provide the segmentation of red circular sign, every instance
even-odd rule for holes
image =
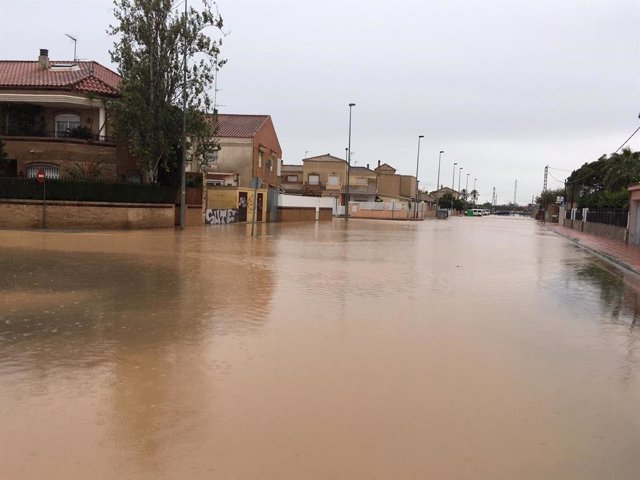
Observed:
[[[36,178],[37,182],[39,183],[43,183],[45,180],[45,172],[43,168],[41,168],[37,171]]]

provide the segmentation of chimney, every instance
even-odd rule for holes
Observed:
[[[48,54],[48,49],[40,49],[40,53],[38,59],[39,66],[43,69],[49,69],[50,66]]]
[[[367,163],[366,167],[369,171],[370,167],[369,163]]]
[[[381,161],[379,159],[378,161],[378,167],[382,166],[381,165]]]

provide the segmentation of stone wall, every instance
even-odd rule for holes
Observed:
[[[138,204],[86,202],[47,201],[46,210],[46,218],[47,228],[132,229],[174,227],[174,205],[168,204]],[[0,200],[0,228],[11,229],[24,229],[43,228],[43,206],[41,201],[31,200]]]

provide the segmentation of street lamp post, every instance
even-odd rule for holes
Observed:
[[[451,202],[451,215],[453,215],[453,199],[454,201],[453,195],[455,184],[455,172],[456,166],[459,164],[456,162],[454,162],[453,166],[452,183]]]
[[[414,205],[414,209],[415,213],[414,217],[417,219],[418,215],[417,206],[419,189],[418,191],[419,183],[418,177],[419,173],[420,148],[420,143],[422,138],[424,138],[424,135],[419,135],[418,138],[417,159],[416,168],[416,189]]]
[[[460,184],[461,172],[463,169],[463,167],[459,167],[459,177],[458,188],[458,192],[460,192]]]
[[[445,151],[439,151],[438,171],[437,175],[437,179],[436,192],[441,188],[440,187],[440,182],[439,184],[440,178],[440,173],[441,157],[444,152]],[[438,202],[439,198],[437,192],[436,194],[436,209],[440,208],[439,207]]]
[[[348,221],[348,217],[349,199],[350,175],[350,167],[351,145],[351,127],[352,111],[352,107],[355,106],[355,103],[349,103],[349,130],[348,137],[347,160],[347,177],[346,181],[345,202],[345,221]]]
[[[465,196],[465,213],[467,209],[467,201],[469,193],[468,190],[469,173],[467,173],[466,176]]]

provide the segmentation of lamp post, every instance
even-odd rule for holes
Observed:
[[[455,184],[455,172],[456,166],[459,164],[456,162],[454,162],[453,166],[452,183],[451,202],[451,215],[453,215],[453,195]]]
[[[414,209],[415,213],[414,217],[417,219],[418,215],[417,209],[418,197],[419,189],[418,191],[419,183],[418,177],[419,173],[419,169],[420,151],[420,143],[422,138],[424,138],[424,135],[419,135],[418,138],[417,159],[416,168],[416,189],[414,205]]]
[[[348,136],[347,159],[347,177],[346,181],[345,202],[345,221],[348,221],[349,195],[350,179],[350,167],[351,145],[351,127],[352,111],[352,107],[355,106],[355,103],[349,103],[349,131]]]
[[[459,167],[459,175],[458,190],[458,194],[460,191],[460,182],[461,172],[463,169],[463,167]]]
[[[467,201],[469,193],[468,190],[469,173],[466,174],[466,175],[465,198],[465,213],[467,209]]]
[[[445,151],[439,151],[438,171],[437,175],[437,179],[436,192],[441,188],[440,187],[440,182],[439,184],[440,178],[440,173],[441,157],[444,152]],[[439,198],[437,192],[436,194],[436,209],[440,208],[439,207],[438,202]]]

